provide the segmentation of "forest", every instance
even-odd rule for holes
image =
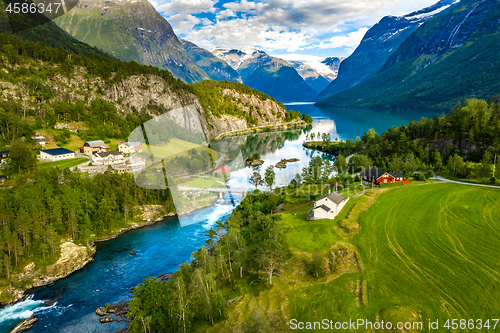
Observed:
[[[92,246],[95,239],[104,236],[134,220],[139,205],[154,204],[164,205],[166,213],[173,213],[175,209],[168,190],[147,190],[137,187],[131,174],[120,175],[110,171],[91,177],[84,177],[68,170],[61,171],[55,167],[47,169],[35,168],[30,174],[20,175],[16,179],[16,185],[10,188],[3,188],[0,198],[0,219],[2,223],[0,231],[0,285],[12,285],[19,287],[21,282],[13,278],[13,274],[17,272],[29,262],[33,260],[39,269],[53,263],[57,260],[60,250],[59,244],[62,239],[70,239],[88,247]]]
[[[470,99],[463,104],[458,104],[446,115],[439,116],[435,115],[432,119],[423,118],[400,127],[393,127],[379,135],[373,128],[354,140],[348,139],[344,142],[332,142],[331,140],[313,141],[303,144],[309,148],[313,148],[339,156],[337,165],[347,171],[345,157],[354,154],[359,154],[351,160],[352,171],[359,172],[359,167],[369,168],[374,165],[383,170],[399,171],[411,174],[417,171],[428,172],[440,172],[444,170],[460,178],[480,177],[495,183],[492,172],[496,154],[500,154],[500,97],[496,96],[488,100]],[[500,159],[496,159],[497,165]]]
[[[224,313],[227,297],[239,297],[248,286],[272,287],[275,276],[291,253],[285,240],[283,226],[275,219],[279,217],[268,215],[284,201],[285,196],[256,191],[253,195],[248,195],[225,222],[219,221],[214,228],[207,231],[206,246],[193,253],[191,263],[184,263],[169,282],[164,283],[155,278],[146,279],[143,284],[134,289],[134,299],[129,303],[130,310],[129,315],[133,320],[129,328],[134,332],[189,332],[193,327],[207,323],[211,325],[224,318]],[[261,326],[270,324],[254,315],[245,326],[251,332],[258,332]]]

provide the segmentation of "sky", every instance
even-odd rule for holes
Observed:
[[[436,3],[439,0],[258,0],[149,0],[172,26],[177,35],[207,49],[218,47],[243,49],[254,48],[265,51],[269,54],[290,60],[321,59],[331,56],[349,56],[359,44],[367,30],[386,15],[404,15]]]

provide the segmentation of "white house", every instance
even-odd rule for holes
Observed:
[[[92,156],[92,162],[93,164],[102,165],[110,165],[124,163],[124,155],[119,151],[108,151],[106,152],[102,152],[94,153]]]
[[[133,155],[135,156],[132,156],[128,159],[127,163],[131,168],[133,170],[141,170],[145,168],[145,162],[144,158],[137,156]]]
[[[42,150],[40,151],[40,155],[38,155],[38,159],[41,161],[56,161],[75,158],[76,157],[74,152],[70,150],[63,148],[56,148],[54,149]]]
[[[349,198],[345,198],[337,192],[331,192],[321,198],[315,202],[313,210],[309,216],[308,215],[308,220],[327,219],[334,219],[341,211],[347,202],[348,202]]]
[[[135,152],[142,152],[142,144],[139,142],[120,142],[118,145],[118,147],[119,151],[125,154],[127,154]]]
[[[46,142],[46,140],[44,136],[35,136],[30,138],[33,140],[42,146],[42,147],[45,146]]]

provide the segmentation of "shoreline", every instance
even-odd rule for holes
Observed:
[[[301,120],[300,122],[295,122],[285,123],[273,125],[269,125],[254,127],[249,128],[245,129],[222,133],[211,139],[211,140],[220,140],[224,138],[229,137],[259,133],[269,131],[282,131],[291,129],[304,128],[312,124],[309,124]]]
[[[92,244],[90,252],[87,252],[88,256],[82,261],[78,263],[76,267],[56,276],[49,276],[36,283],[29,285],[26,289],[10,288],[8,287],[3,289],[15,294],[15,295],[13,300],[5,302],[0,302],[0,310],[24,301],[30,296],[29,291],[34,288],[38,288],[46,286],[65,278],[81,269],[94,260],[94,258],[97,252],[96,243],[102,242],[116,238],[124,234],[129,231],[139,229],[156,224],[168,217],[173,217],[178,215],[175,213],[171,212],[154,219],[150,219],[140,223],[133,223],[126,227],[122,228],[117,232],[110,236],[106,236],[95,239]],[[86,251],[89,251],[88,247]]]

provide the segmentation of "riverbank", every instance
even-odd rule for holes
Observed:
[[[145,205],[138,207],[141,211],[135,216],[143,221],[141,222],[130,222],[127,226],[114,231],[108,236],[96,238],[89,247],[76,245],[72,240],[63,240],[60,245],[61,249],[61,255],[55,264],[45,267],[36,269],[34,262],[27,264],[22,273],[15,275],[14,279],[20,283],[24,287],[17,287],[7,286],[0,290],[0,296],[7,300],[0,303],[0,309],[26,300],[29,295],[26,292],[32,288],[41,287],[51,284],[58,280],[65,278],[84,267],[89,263],[93,261],[96,251],[95,243],[113,239],[129,231],[149,226],[161,221],[167,217],[171,217],[177,214],[173,212],[166,212],[163,205]]]
[[[229,137],[244,135],[259,133],[264,132],[280,131],[292,129],[305,128],[310,125],[313,125],[306,122],[302,120],[298,122],[293,122],[274,125],[261,126],[240,130],[228,132],[221,133],[216,137],[211,140],[220,140],[224,138]]]

